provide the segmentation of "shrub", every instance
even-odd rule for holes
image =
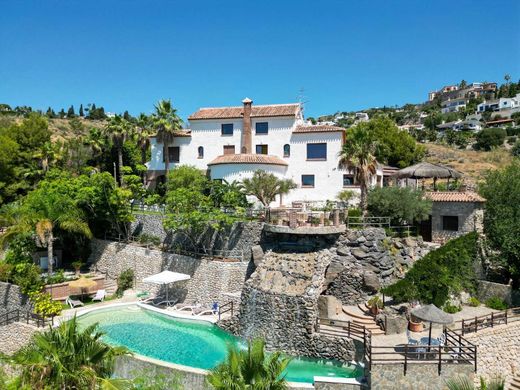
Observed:
[[[517,140],[516,142],[511,149],[511,154],[515,157],[520,157],[520,140]]]
[[[116,293],[117,296],[122,296],[124,291],[133,287],[134,273],[133,269],[127,269],[120,274],[117,280],[118,287]]]
[[[505,130],[500,128],[486,128],[479,132],[476,136],[476,141],[475,148],[479,150],[484,150],[488,151],[496,147],[503,145],[505,139],[507,134]]]
[[[51,275],[46,278],[46,284],[55,284],[64,282],[66,279],[64,275],[64,271],[63,269],[59,269],[52,275]]]
[[[507,135],[510,136],[520,136],[520,127],[508,127],[506,130]]]
[[[392,225],[412,224],[415,221],[421,221],[428,218],[431,211],[432,202],[424,198],[422,191],[418,191],[410,188],[403,188],[395,186],[391,187],[375,188],[369,191],[368,198],[368,210],[371,215],[379,217],[390,217]]]
[[[31,292],[29,295],[30,300],[34,303],[34,312],[44,317],[53,317],[61,314],[62,310],[62,305],[60,302],[52,300],[51,294],[47,293],[35,292]]]
[[[4,263],[0,263],[0,281],[8,282],[10,280],[13,269],[14,268],[12,264]]]
[[[159,237],[152,235],[144,233],[143,233],[138,236],[139,243],[146,245],[146,244],[150,244],[155,246],[159,246],[161,244],[161,240]]]
[[[493,296],[485,301],[485,305],[490,308],[492,309],[499,310],[504,310],[508,308],[508,306],[506,302],[501,298],[496,296]]]
[[[14,270],[12,279],[14,284],[18,285],[23,293],[27,294],[33,291],[40,291],[44,284],[41,275],[41,271],[39,267],[34,264],[23,263],[21,264],[17,264],[14,266]]]
[[[385,294],[392,297],[397,303],[418,300],[427,304],[432,303],[439,307],[444,305],[450,294],[457,294],[462,291],[474,292],[476,288],[476,277],[473,265],[477,258],[477,233],[471,233],[454,239],[415,262],[404,278],[383,289]]]
[[[463,309],[459,306],[448,303],[446,303],[443,308],[444,311],[448,313],[453,314],[458,312],[462,310]]]
[[[76,273],[79,273],[81,268],[82,267],[84,263],[80,260],[76,261],[75,261],[71,264],[74,269],[75,269]]]
[[[471,297],[468,302],[468,305],[474,307],[476,307],[480,306],[481,302],[475,297]]]

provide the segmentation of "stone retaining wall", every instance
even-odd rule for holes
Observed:
[[[372,363],[369,380],[371,389],[384,390],[442,390],[446,389],[446,380],[459,376],[474,378],[474,367],[470,364],[443,364],[440,376],[437,364],[428,364],[414,363],[408,364],[405,376],[404,371],[403,363],[377,364]]]
[[[513,305],[513,290],[511,285],[502,284],[483,280],[479,280],[478,283],[477,295],[479,300],[483,302],[492,297],[498,297],[502,299],[509,305]]]
[[[0,315],[1,315],[12,310],[20,310],[24,312],[30,311],[32,309],[32,305],[29,300],[27,296],[21,293],[19,286],[10,283],[0,282]]]
[[[44,288],[45,292],[50,293],[53,299],[58,300],[65,300],[68,296],[73,295],[77,295],[81,294],[81,290],[77,288],[71,288],[69,285],[69,281],[65,282],[51,285],[46,285]],[[85,295],[95,294],[97,290],[104,289],[105,283],[105,276],[99,276],[90,278],[90,279],[96,282],[96,286],[90,288],[83,291]]]
[[[182,301],[193,301],[198,300],[203,306],[208,306],[216,301],[223,305],[231,299],[222,294],[241,291],[248,271],[248,263],[236,261],[236,262],[219,261],[203,258],[201,259],[149,249],[134,245],[101,240],[93,240],[91,245],[92,253],[89,260],[92,264],[91,271],[100,272],[107,275],[109,279],[116,280],[118,275],[126,269],[134,269],[136,289],[157,292],[157,286],[143,283],[142,280],[146,277],[167,270],[188,274],[192,277],[186,282],[177,283],[170,286],[169,295],[170,299],[178,299]]]
[[[31,325],[26,324],[18,322],[15,322],[10,324],[0,327],[0,353],[3,353],[9,355],[14,353],[29,343],[34,333],[39,331],[39,329]]]
[[[477,359],[478,375],[488,379],[498,375],[504,377],[507,384],[514,375],[520,374],[520,321],[516,321],[508,324],[480,330],[478,332],[465,335],[464,337],[473,343],[477,345]]]

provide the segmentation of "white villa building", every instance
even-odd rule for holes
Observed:
[[[242,180],[253,175],[257,169],[272,173],[278,177],[291,179],[299,186],[283,197],[283,203],[288,206],[295,202],[301,202],[335,200],[339,192],[345,189],[359,190],[354,181],[354,172],[350,172],[339,167],[339,154],[345,141],[343,128],[331,125],[310,125],[305,123],[300,104],[253,105],[251,100],[246,98],[241,106],[213,108],[202,108],[189,116],[189,128],[175,138],[173,144],[168,145],[170,170],[179,165],[191,165],[207,172],[211,179],[223,179],[229,182]],[[148,181],[151,186],[157,181],[165,180],[164,146],[154,137],[151,137],[151,160],[148,164]],[[383,170],[379,169],[372,181],[373,186],[383,184]],[[277,199],[274,204],[279,205]]]

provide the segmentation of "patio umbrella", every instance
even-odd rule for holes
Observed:
[[[97,286],[97,284],[94,280],[83,277],[79,278],[79,279],[69,282],[69,287],[81,289],[82,298],[84,295],[84,291],[89,289],[95,286]]]
[[[157,274],[152,275],[143,279],[143,282],[147,283],[151,283],[161,285],[166,285],[177,282],[182,281],[188,280],[191,278],[190,275],[169,271],[163,271]],[[166,298],[167,306],[169,301],[169,291],[167,287],[166,292]]]
[[[432,323],[447,325],[453,323],[453,317],[449,314],[440,309],[433,304],[423,306],[419,307],[412,310],[411,313],[414,317],[427,322],[430,322],[429,335],[429,340],[428,345],[431,345]]]

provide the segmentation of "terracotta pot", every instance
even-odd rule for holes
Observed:
[[[375,316],[379,313],[379,309],[375,304],[374,306],[370,306],[370,310],[369,308],[370,313],[374,315]]]
[[[409,330],[413,332],[421,332],[423,329],[423,323],[421,322],[417,322],[409,321]]]

